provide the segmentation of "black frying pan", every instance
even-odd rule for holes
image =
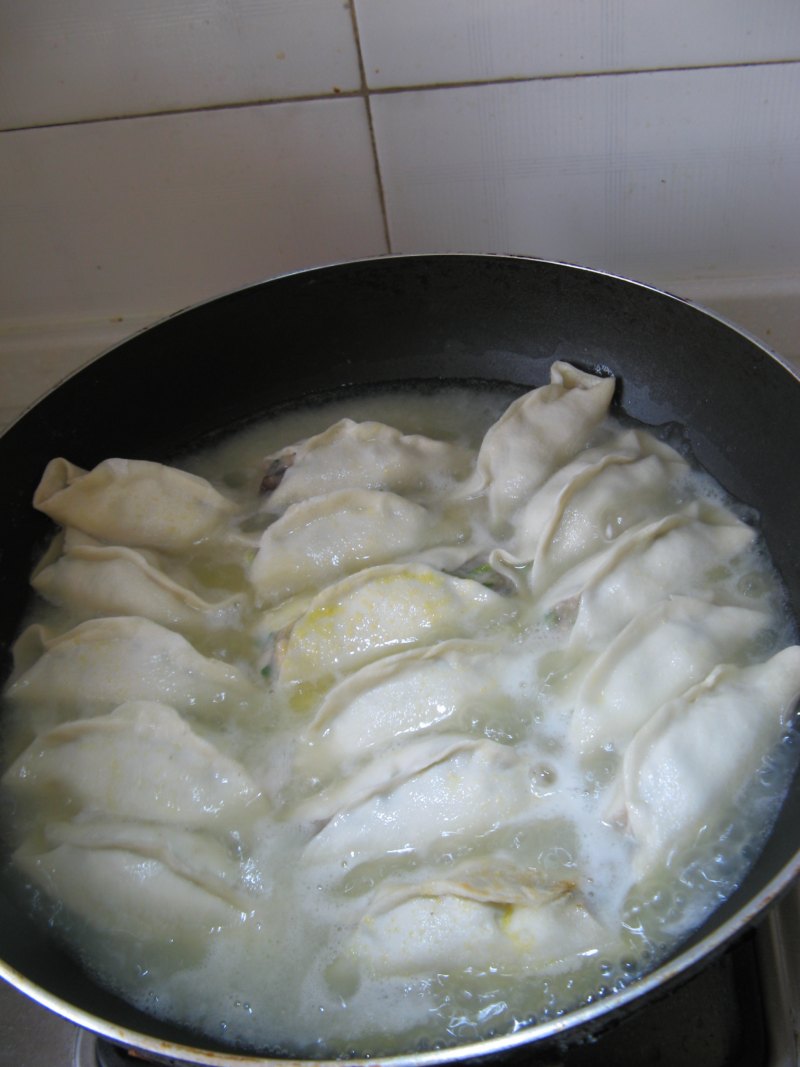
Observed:
[[[274,279],[182,312],[116,347],[48,394],[0,439],[4,507],[0,528],[0,640],[7,672],[10,648],[27,599],[29,569],[50,531],[49,522],[30,508],[32,493],[49,458],[62,454],[85,469],[112,455],[168,461],[212,436],[305,396],[399,381],[472,380],[511,382],[527,388],[545,383],[553,359],[567,360],[587,370],[606,369],[619,378],[616,407],[651,426],[674,422],[684,428],[695,457],[734,495],[760,513],[767,542],[786,583],[795,614],[800,614],[800,555],[795,547],[800,518],[800,384],[795,374],[755,340],[695,306],[651,288],[584,268],[526,259],[488,256],[433,255],[385,258],[321,268]],[[441,1062],[478,1056],[529,1062],[534,1040],[538,1051],[556,1040],[579,1040],[690,974],[742,932],[790,884],[800,868],[800,783],[796,783],[756,864],[740,888],[673,957],[629,989],[553,1023],[458,1050],[397,1058],[397,1063]],[[0,899],[0,973],[49,1007],[109,1037],[181,1060],[206,1063],[264,1063],[264,1057],[228,1059],[222,1046],[146,1016],[98,986],[30,924],[9,899]]]

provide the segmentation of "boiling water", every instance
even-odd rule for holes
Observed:
[[[460,734],[513,746],[529,763],[537,816],[491,822],[474,837],[445,832],[429,852],[394,845],[387,815],[387,848],[369,856],[357,852],[309,864],[306,851],[321,825],[296,817],[297,805],[318,792],[326,773],[296,741],[320,696],[312,689],[301,698],[273,684],[258,722],[198,723],[194,729],[240,761],[261,786],[268,803],[254,806],[249,820],[220,835],[232,863],[239,863],[250,902],[234,923],[189,931],[177,928],[170,938],[130,936],[123,922],[111,932],[34,892],[34,906],[101,980],[149,1012],[177,1021],[239,1047],[295,1056],[372,1055],[439,1047],[511,1031],[522,1025],[551,1018],[629,983],[663,956],[731,892],[754,857],[784,791],[794,760],[792,743],[779,745],[744,791],[732,797],[730,810],[715,812],[696,837],[640,882],[633,874],[631,839],[608,815],[608,793],[619,769],[620,755],[606,750],[587,762],[570,746],[568,734],[572,681],[582,668],[564,654],[559,637],[521,611],[509,613],[491,633],[503,637],[506,665],[494,705],[457,725]],[[409,880],[423,867],[442,879],[464,861],[486,856],[537,871],[552,882],[581,882],[586,907],[607,932],[600,944],[578,953],[569,965],[529,971],[515,967],[513,960],[476,957],[468,966],[437,960],[428,968],[370,976],[353,950],[353,937],[372,891],[384,882]],[[340,418],[371,419],[474,449],[515,393],[463,388],[430,392],[391,391],[288,411],[180,462],[210,481],[239,503],[243,527],[258,504],[253,497],[265,455],[320,431]],[[745,651],[745,660],[767,655],[792,639],[777,580],[760,551],[753,551],[716,580],[733,601],[769,610],[773,623],[767,643]],[[202,652],[254,671],[251,636],[222,629],[202,638]],[[188,560],[196,578],[221,593],[242,588],[241,568]],[[16,755],[26,726],[12,714],[6,737],[10,752]],[[699,474],[686,493],[721,500],[720,491]],[[16,837],[31,815],[19,810]],[[409,810],[424,813],[425,797]]]

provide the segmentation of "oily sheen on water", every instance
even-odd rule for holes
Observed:
[[[14,673],[5,691],[5,792],[12,873],[37,912],[101,980],[138,1005],[244,1048],[297,1055],[382,1054],[456,1044],[547,1018],[622,986],[646,969],[729,894],[756,853],[791,771],[789,724],[800,689],[800,660],[775,577],[749,518],[665,441],[608,417],[614,381],[555,362],[549,384],[521,396],[475,389],[396,391],[304,409],[268,421],[177,467],[115,457],[86,472],[59,458],[46,469],[33,503],[61,528],[31,579],[39,604],[16,646]]]

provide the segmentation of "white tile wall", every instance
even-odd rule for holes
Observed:
[[[637,276],[698,300],[741,322],[789,356],[800,359],[800,9],[798,0],[354,0],[202,0],[0,0],[0,421],[7,420],[72,367],[113,341],[179,307],[295,267],[383,253],[432,250],[517,252],[569,260]]]
[[[0,259],[0,319],[34,318],[45,313],[58,317],[139,315],[166,312],[282,271],[348,257],[375,254],[386,249],[364,100],[331,98],[269,106],[194,111],[183,114],[71,125],[4,133],[0,158],[0,186],[14,194],[0,200],[0,228],[9,246],[22,252],[22,262]]]
[[[782,58],[797,58],[800,39],[800,5],[790,0],[581,0],[355,0],[369,86],[375,88],[428,85],[540,76],[566,76],[582,73],[775,61]]]
[[[790,209],[800,191],[800,84],[797,66],[755,65],[682,71],[539,80],[381,95],[372,104],[394,249],[512,251],[575,261],[650,280],[792,272],[800,249],[800,210]]]
[[[336,0],[79,0],[0,0],[0,40],[3,46],[0,67],[0,124],[5,129],[103,118],[344,92],[360,88],[360,77],[349,6]]]

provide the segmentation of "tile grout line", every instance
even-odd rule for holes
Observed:
[[[376,180],[383,231],[387,254],[392,254],[392,245],[387,206],[375,131],[371,102],[371,96],[367,81],[360,34],[354,0],[349,0],[349,6],[357,58],[361,88],[361,94],[364,100],[373,165]]]
[[[365,99],[368,106],[371,96],[387,96],[411,93],[556,81],[630,77],[647,74],[670,74],[717,70],[800,65],[800,57],[765,60],[674,66],[634,68],[622,70],[573,72],[533,75],[514,75],[503,77],[368,88],[354,9],[351,7],[358,57],[361,85],[356,89],[278,97],[267,97],[224,103],[168,108],[158,110],[6,127],[0,128],[0,133],[14,133],[113,122],[168,117],[190,114],[342,99]]]

